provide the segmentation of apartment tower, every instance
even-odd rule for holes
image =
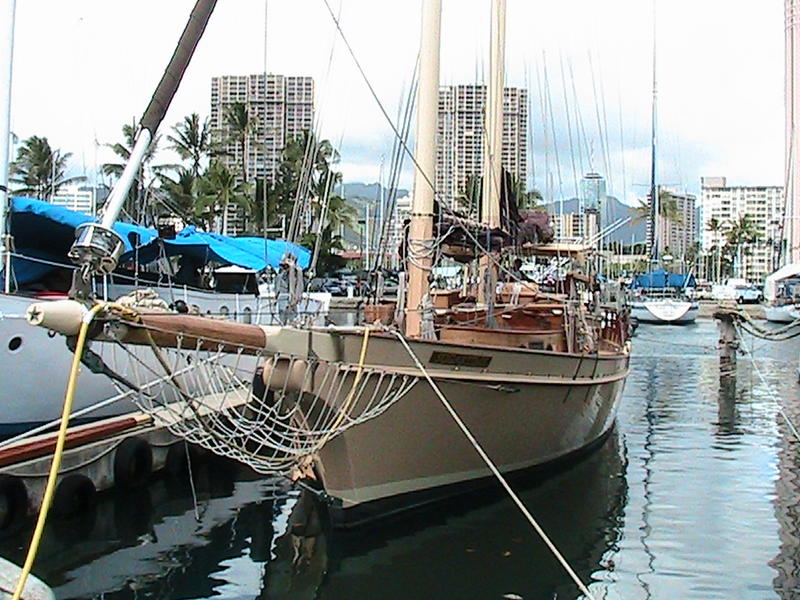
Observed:
[[[440,87],[439,106],[436,185],[437,193],[451,206],[466,208],[463,204],[455,202],[456,198],[464,195],[471,179],[482,175],[484,163],[486,85],[457,85]],[[504,88],[503,108],[502,167],[525,184],[527,172],[527,90],[520,88]]]
[[[312,130],[314,119],[314,82],[312,77],[256,74],[258,75],[226,75],[212,78],[210,123],[213,139],[221,145],[222,159],[229,167],[249,182],[264,179],[270,182],[274,181],[281,163],[282,153],[288,140],[300,136],[304,130]],[[242,148],[233,138],[231,129],[225,118],[228,108],[237,103],[244,104],[255,124],[244,145],[244,173],[242,173]],[[229,214],[229,235],[241,233],[243,226],[241,215]]]

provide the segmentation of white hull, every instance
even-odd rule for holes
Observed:
[[[50,336],[47,330],[29,325],[23,318],[28,305],[42,300],[24,296],[0,294],[0,383],[4,400],[0,405],[0,436],[9,436],[61,418],[67,380],[74,356],[61,335]],[[198,290],[162,287],[154,288],[165,301],[172,302],[179,299],[207,314],[227,314],[236,321],[272,325],[278,324],[284,303],[277,302],[274,298],[240,294],[223,294]],[[138,385],[164,376],[164,370],[148,348],[128,348],[137,358],[114,343],[92,342],[91,347],[111,369]],[[73,414],[129,390],[116,384],[106,375],[93,373],[81,366],[73,408]],[[325,318],[331,294],[308,294],[297,310],[302,313],[307,306],[309,319]],[[92,411],[84,417],[93,419],[118,415],[137,410],[131,400],[125,399]],[[108,298],[116,298],[134,290],[133,286],[110,285],[107,291]]]
[[[641,323],[686,324],[695,322],[699,310],[698,306],[695,302],[666,299],[654,299],[652,300],[635,301],[631,303],[631,315]]]
[[[784,305],[765,305],[765,316],[767,321],[778,323],[791,323],[800,318],[800,307],[793,304],[786,304]]]

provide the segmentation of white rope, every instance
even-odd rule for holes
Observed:
[[[594,600],[593,596],[568,563],[514,491],[458,415],[428,373],[401,333],[394,332],[439,399],[466,437],[523,514],[584,595],[590,600]]]

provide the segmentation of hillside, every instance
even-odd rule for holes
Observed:
[[[644,242],[646,238],[646,223],[642,220],[635,221],[636,213],[634,207],[625,204],[612,196],[607,196],[601,207],[601,222],[604,226],[629,217],[633,217],[630,221],[613,233],[608,239],[613,242],[619,242],[630,244],[632,239],[636,242]],[[563,212],[569,214],[578,212],[579,201],[576,197],[563,201]],[[559,203],[553,202],[542,206],[552,214],[557,214],[560,209]]]

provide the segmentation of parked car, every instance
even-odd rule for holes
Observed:
[[[744,279],[738,278],[728,278],[723,284],[713,286],[712,296],[716,300],[731,300],[740,304],[747,303],[757,303],[763,301],[763,293],[761,289],[753,284],[749,283]]]

